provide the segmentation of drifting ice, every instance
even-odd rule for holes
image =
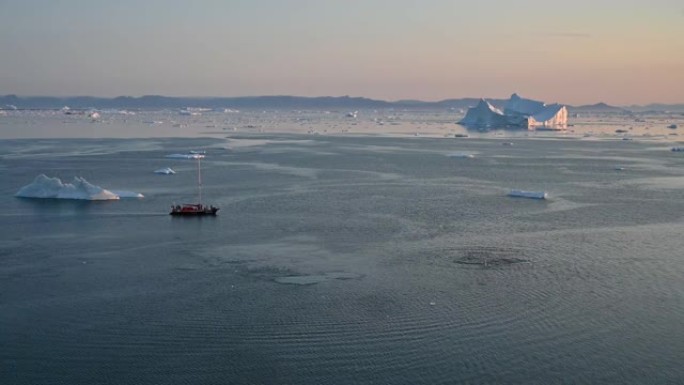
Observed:
[[[511,190],[508,195],[508,196],[512,197],[516,197],[536,199],[547,199],[548,195],[545,191],[533,191],[515,190]]]
[[[127,191],[113,191],[107,190],[89,183],[84,178],[78,177],[74,177],[73,183],[64,183],[58,178],[50,178],[43,174],[39,174],[32,183],[21,188],[15,195],[16,197],[50,199],[100,200],[117,200],[121,198],[143,198],[143,194]]]
[[[168,168],[162,168],[154,171],[154,173],[158,174],[162,174],[167,175],[175,174],[175,171],[170,168],[166,167]]]
[[[469,159],[474,158],[474,155],[472,154],[460,153],[456,153],[452,154],[449,154],[448,157],[453,158],[458,158]]]
[[[171,154],[166,156],[167,158],[182,159],[201,159],[205,158],[205,154],[194,153],[190,153],[188,154]]]

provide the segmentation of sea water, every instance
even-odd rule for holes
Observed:
[[[289,134],[239,133],[204,138],[18,139],[0,141],[0,384],[225,384],[368,384],[541,383],[678,383],[684,381],[684,253],[684,157],[662,142],[518,137],[510,147],[494,135],[463,139]],[[103,188],[141,192],[146,198],[101,202],[15,198],[14,193],[41,173],[67,181],[78,175]],[[203,201],[221,207],[218,217],[180,218],[168,215],[170,205],[197,201],[197,163],[165,156],[190,150],[207,150],[202,165]],[[512,189],[548,192],[548,200],[514,199],[506,195]],[[176,175],[157,175],[152,171],[171,166]],[[475,155],[467,158],[451,157],[455,152]]]

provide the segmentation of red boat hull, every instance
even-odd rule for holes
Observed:
[[[183,205],[172,206],[171,210],[170,215],[177,216],[205,216],[209,215],[213,216],[217,215],[219,209],[218,207],[201,205],[202,204],[185,204]]]

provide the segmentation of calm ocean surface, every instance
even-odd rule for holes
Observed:
[[[684,383],[684,154],[671,152],[666,142],[516,138],[512,147],[493,136],[467,139],[318,136],[257,133],[225,139],[20,139],[0,141],[0,383],[5,384],[535,384]],[[141,192],[146,198],[99,202],[19,199],[12,196],[41,172],[68,181],[77,175],[107,189]],[[196,164],[190,160],[168,159],[164,156],[193,149],[208,151],[202,166],[205,201],[222,207],[217,218],[175,218],[168,215],[170,204],[195,200]],[[548,191],[548,201],[509,198],[505,195],[510,188]],[[162,167],[172,167],[178,174],[162,177],[151,172]],[[453,154],[473,154],[474,158],[458,158]]]

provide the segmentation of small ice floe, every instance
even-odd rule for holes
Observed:
[[[516,197],[534,199],[539,199],[543,200],[548,198],[548,196],[547,192],[543,191],[531,191],[519,190],[513,189],[515,190],[511,190],[508,194],[509,197]]]
[[[674,147],[670,150],[673,152],[684,152],[684,147]]]
[[[58,178],[51,178],[41,174],[36,177],[32,183],[21,188],[15,195],[16,197],[27,198],[55,199],[94,200],[117,200],[121,198],[143,198],[143,194],[127,191],[120,191],[108,190],[90,183],[83,178],[75,176],[72,183],[64,183]]]
[[[176,173],[175,171],[168,167],[167,168],[163,168],[155,170],[154,172],[155,174],[166,175],[171,175]]]
[[[475,157],[473,154],[461,153],[455,153],[447,155],[450,158],[469,159],[471,159]]]
[[[166,156],[166,158],[181,159],[201,159],[205,158],[205,154],[190,153],[186,153],[188,154],[171,154]]]
[[[196,109],[188,108],[179,110],[179,115],[191,116],[196,116],[201,115],[200,111],[196,110],[198,109]]]

